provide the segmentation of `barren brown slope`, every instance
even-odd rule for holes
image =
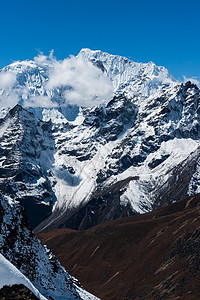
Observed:
[[[103,299],[127,299],[200,299],[200,194],[186,198],[171,205],[147,214],[134,216],[101,224],[85,231],[76,231],[69,229],[60,229],[48,232],[43,232],[38,234],[39,238],[52,250],[65,268],[81,282],[86,289]]]

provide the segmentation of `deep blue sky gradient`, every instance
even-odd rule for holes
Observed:
[[[32,59],[36,55],[38,50],[48,54],[51,49],[55,49],[55,55],[58,59],[62,59],[72,54],[76,55],[82,48],[100,49],[109,53],[123,55],[135,61],[142,62],[154,61],[158,65],[164,65],[177,79],[182,80],[182,76],[190,77],[192,76],[200,78],[200,1],[170,0],[131,0],[118,1],[110,0],[100,0],[96,1],[86,0],[55,0],[25,0],[9,0],[1,2],[0,17],[1,34],[0,39],[0,68],[16,60]]]

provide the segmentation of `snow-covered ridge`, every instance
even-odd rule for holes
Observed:
[[[100,68],[112,82],[114,87],[114,93],[118,95],[120,94],[124,94],[128,97],[142,97],[143,99],[164,88],[167,87],[176,85],[178,82],[169,72],[165,67],[161,66],[156,66],[153,62],[145,63],[140,63],[132,61],[124,57],[116,55],[111,55],[107,53],[103,52],[99,50],[93,51],[89,49],[82,49],[78,56],[84,57],[90,61],[96,66]]]
[[[54,57],[43,57],[41,60],[40,57],[35,57],[33,61],[29,60],[15,62],[10,65],[3,68],[0,72],[0,106],[2,107],[7,106],[12,107],[16,104],[20,104],[24,107],[38,107],[51,108],[56,107],[60,109],[69,105],[69,104],[83,106],[89,106],[98,104],[103,101],[112,99],[113,88],[109,81],[103,73],[89,61],[77,56],[77,57],[72,56],[61,61],[57,61]],[[70,106],[68,108],[70,111]]]
[[[124,94],[130,98],[136,97],[135,101],[141,100],[155,93],[178,83],[168,71],[166,68],[156,66],[153,62],[145,63],[139,63],[131,61],[124,57],[113,55],[99,51],[93,51],[89,49],[82,49],[79,54],[75,57],[68,58],[62,61],[58,61],[51,55],[48,57],[37,57],[33,60],[19,61],[3,68],[0,72],[0,107],[12,107],[17,103],[25,107],[34,107],[36,112],[38,107],[59,110],[70,121],[75,120],[78,112],[70,119],[71,111],[75,111],[73,106],[94,106],[100,103],[111,100],[113,94],[117,95]],[[111,92],[111,85],[108,84],[111,82],[113,87]],[[67,106],[67,110],[62,108]]]
[[[6,286],[11,286],[15,284],[22,284],[25,286],[35,294],[39,299],[43,300],[47,300],[48,299],[41,295],[41,294],[25,276],[13,265],[1,254],[0,255],[0,290],[3,286],[8,285]]]

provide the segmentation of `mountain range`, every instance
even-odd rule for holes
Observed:
[[[0,189],[4,194],[21,201],[27,212],[32,228],[38,230],[63,226],[74,228],[87,228],[102,222],[136,213],[142,213],[166,205],[183,197],[199,191],[199,139],[200,135],[199,110],[199,88],[189,82],[185,84],[177,82],[164,67],[158,67],[152,62],[145,64],[133,62],[125,58],[83,48],[74,60],[88,61],[101,71],[113,86],[113,95],[111,99],[93,107],[82,107],[67,101],[66,90],[73,89],[74,83],[59,86],[49,89],[48,82],[55,78],[52,71],[57,62],[53,59],[16,62],[4,68],[0,74],[11,74],[16,77],[12,87],[2,88],[1,99],[11,97],[15,93],[18,102],[14,108],[2,107],[1,112],[1,173]],[[45,106],[44,98],[53,103],[52,107]],[[37,101],[33,104],[33,98],[40,99],[40,108]]]
[[[55,299],[73,299],[72,294],[79,299],[95,299],[95,297],[84,291],[62,267],[52,253],[41,244],[31,231],[36,232],[64,227],[74,229],[83,230],[108,221],[149,212],[165,207],[187,196],[191,196],[200,192],[200,89],[190,82],[182,83],[173,78],[166,68],[157,66],[153,62],[145,63],[137,63],[123,57],[83,48],[78,55],[59,62],[51,55],[47,57],[40,55],[32,60],[15,62],[0,71],[0,167],[1,217],[0,246],[1,254],[31,280],[35,287],[43,296]],[[32,261],[27,260],[31,255]]]

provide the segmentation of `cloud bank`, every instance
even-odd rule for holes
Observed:
[[[19,101],[19,96],[15,93],[13,88],[16,82],[16,74],[12,72],[0,72],[0,106],[3,107],[12,107],[16,105]]]
[[[38,82],[37,82],[35,91],[32,89],[35,88],[34,83],[21,80],[22,76],[17,74],[12,68],[8,70],[0,72],[0,105],[10,107],[15,105],[18,103],[26,107],[55,107],[59,105],[55,101],[57,95],[62,98],[62,105],[71,104],[86,107],[96,106],[113,98],[113,87],[108,78],[103,74],[101,70],[82,57],[77,56],[77,57],[72,56],[62,61],[57,61],[52,50],[48,56],[44,55],[41,51],[33,60],[34,64],[24,61],[20,66],[26,73],[26,69],[33,68],[33,70],[29,78],[30,81],[32,76],[34,81],[37,81],[34,76],[34,68],[36,68],[36,75],[38,72],[37,68],[44,68],[45,72],[44,74],[48,76],[41,84],[42,88],[37,89]],[[43,78],[43,69],[39,79]]]
[[[58,104],[52,101],[51,100],[48,96],[38,95],[40,96],[32,96],[26,100],[24,100],[24,105],[22,106],[27,107],[40,107],[51,108],[59,106],[57,105]]]
[[[54,56],[54,50],[52,49],[49,54],[50,55],[45,56],[47,55],[44,55],[44,53],[40,51],[37,52],[39,52],[37,56],[33,57],[35,58],[33,59],[36,64],[43,65],[51,63],[55,63],[56,62],[56,58]]]
[[[109,80],[105,76],[100,69],[96,67],[90,62],[85,60],[81,57],[69,56],[71,57],[59,62],[55,63],[46,86],[49,89],[60,88],[64,90],[63,93],[67,103],[74,104],[81,106],[94,106],[103,102],[106,102],[112,98],[113,91],[113,87]]]
[[[1,72],[0,75],[0,89],[3,89],[12,88],[16,81],[16,75],[14,73],[8,72]]]
[[[199,88],[200,86],[200,80],[196,79],[198,78],[193,77],[187,78],[187,77],[183,75],[184,82],[185,84],[188,80],[189,81],[194,84],[196,84]]]

